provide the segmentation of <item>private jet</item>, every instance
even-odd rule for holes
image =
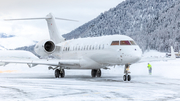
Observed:
[[[62,77],[61,78],[65,77],[65,69],[86,69],[84,70],[90,69],[91,71],[91,76],[94,77],[101,77],[101,69],[108,69],[109,66],[121,65],[125,65],[124,71],[125,75],[123,76],[123,80],[126,81],[130,81],[131,77],[128,70],[130,65],[137,62],[141,59],[142,51],[132,38],[129,37],[124,35],[110,35],[98,37],[84,38],[75,39],[67,40],[64,38],[62,36],[59,32],[56,25],[55,20],[56,19],[74,21],[72,20],[59,18],[55,17],[50,13],[45,17],[39,18],[35,18],[13,19],[4,19],[7,20],[25,20],[44,19],[48,22],[47,23],[49,31],[50,39],[47,39],[43,40],[36,44],[34,48],[35,52],[41,57],[41,59],[29,60],[0,60],[0,62],[5,64],[6,65],[10,63],[15,63],[26,64],[30,67],[33,67],[39,65],[47,65],[49,69],[52,69],[56,71],[54,73],[56,78]],[[49,55],[55,57],[55,59],[48,59]]]

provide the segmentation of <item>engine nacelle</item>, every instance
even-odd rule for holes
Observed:
[[[42,57],[46,57],[53,53],[56,49],[56,47],[55,43],[51,40],[42,40],[44,41],[40,41],[39,44],[38,42],[34,48],[34,51],[39,55]]]

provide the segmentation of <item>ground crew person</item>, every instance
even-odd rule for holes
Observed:
[[[148,62],[148,66],[147,66],[149,70],[149,75],[153,74],[152,73],[152,67]]]

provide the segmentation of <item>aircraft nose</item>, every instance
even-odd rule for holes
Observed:
[[[137,54],[136,56],[135,54],[135,58],[138,62],[141,58],[142,54]]]
[[[134,60],[136,62],[140,60],[142,56],[142,51],[143,50],[139,49],[136,51],[137,52],[133,54]]]
[[[142,55],[142,50],[140,49],[135,56],[138,61],[141,59]]]

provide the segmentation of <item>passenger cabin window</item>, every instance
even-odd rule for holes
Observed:
[[[92,50],[94,50],[94,46],[92,46]]]
[[[113,45],[119,45],[119,41],[114,41],[110,44]]]
[[[84,46],[84,50],[86,50],[86,46]]]
[[[120,41],[120,45],[131,45],[129,41]]]
[[[77,52],[77,45],[75,49]]]
[[[104,43],[102,46],[102,49],[104,49]]]
[[[89,50],[91,50],[91,46],[89,46]]]
[[[99,49],[101,49],[101,45],[99,45]]]
[[[133,41],[130,41],[131,45],[135,45],[137,44]]]

